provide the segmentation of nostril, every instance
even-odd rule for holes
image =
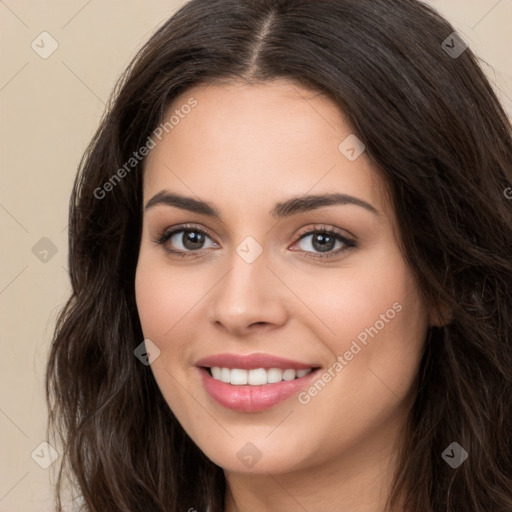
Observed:
[[[252,326],[250,327],[255,326],[265,326],[266,324],[266,322],[256,322],[250,325]]]

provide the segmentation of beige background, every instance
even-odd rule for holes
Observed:
[[[0,0],[0,94],[1,124],[0,148],[1,156],[0,222],[3,235],[2,264],[0,270],[0,301],[2,342],[0,404],[0,512],[39,512],[52,510],[50,477],[57,464],[43,470],[32,458],[45,453],[37,446],[45,440],[46,414],[43,387],[46,358],[56,316],[70,292],[67,271],[67,210],[70,191],[79,160],[98,124],[107,98],[117,78],[137,50],[150,35],[184,1],[156,0],[22,1]],[[512,0],[430,0],[431,4],[444,13],[485,62],[484,66],[508,113],[512,117],[512,61],[509,56],[512,45]],[[58,42],[58,49],[45,60],[30,45],[44,30]],[[58,252],[45,254],[47,241],[39,242],[42,237],[48,238]]]

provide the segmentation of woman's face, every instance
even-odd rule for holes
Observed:
[[[176,99],[165,120],[175,114],[145,162],[143,231],[136,277],[136,299],[144,335],[161,351],[150,367],[167,402],[186,432],[209,458],[230,472],[288,472],[330,462],[354,460],[368,466],[372,457],[388,454],[411,405],[411,392],[430,319],[416,283],[399,250],[395,215],[385,196],[383,182],[353,135],[353,131],[332,100],[282,80],[258,85],[195,86]]]

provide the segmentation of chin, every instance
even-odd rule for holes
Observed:
[[[275,474],[292,472],[306,466],[305,459],[307,452],[300,441],[291,443],[287,446],[284,439],[277,438],[271,442],[259,436],[252,441],[250,436],[238,436],[234,439],[230,439],[227,443],[218,443],[214,445],[198,444],[199,447],[210,460],[228,472],[255,474],[265,474],[270,473]]]

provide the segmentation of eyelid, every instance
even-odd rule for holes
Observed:
[[[341,237],[354,242],[357,240],[357,237],[351,233],[349,231],[334,227],[323,224],[313,224],[313,226],[309,226],[307,227],[297,235],[300,240],[304,235],[311,234],[317,232],[329,232],[340,236]],[[346,235],[342,233],[346,233]]]
[[[206,228],[200,227],[198,225],[190,224],[183,224],[163,229],[157,237],[153,239],[153,242],[157,244],[162,244],[171,237],[175,234],[182,231],[192,230],[198,232],[203,233],[213,240],[215,239],[209,232]]]

